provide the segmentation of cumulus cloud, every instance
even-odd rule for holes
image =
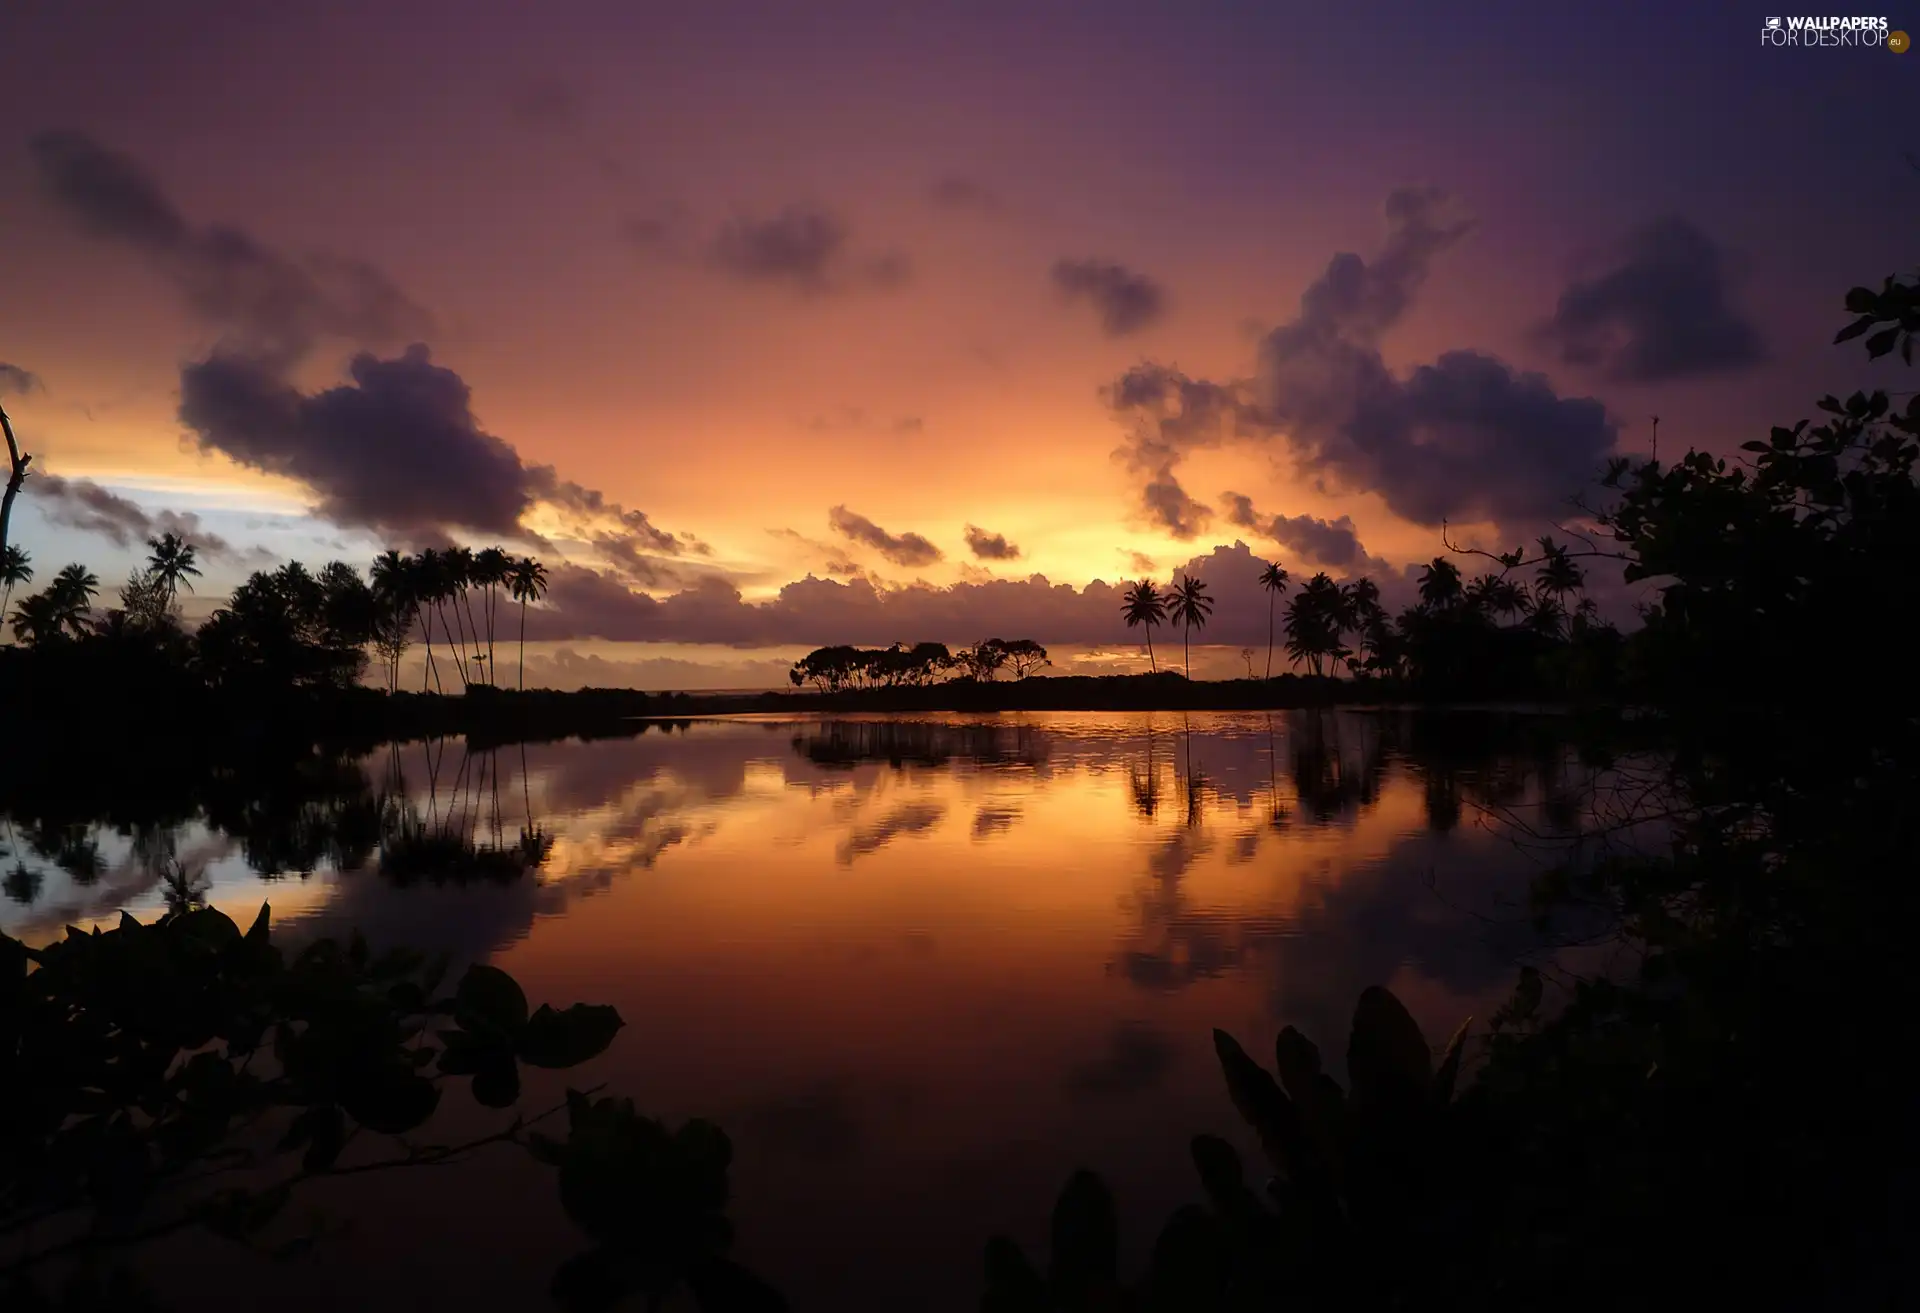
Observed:
[[[911,266],[905,255],[896,251],[864,256],[851,251],[849,226],[834,213],[814,207],[791,205],[770,216],[737,216],[722,224],[709,244],[707,255],[712,268],[743,283],[782,287],[808,296],[847,292],[861,286],[886,288],[899,286],[910,278]]]
[[[86,479],[72,479],[44,472],[23,485],[49,522],[104,537],[122,550],[136,547],[162,534],[173,533],[196,548],[204,557],[261,562],[275,559],[271,553],[258,548],[243,552],[218,535],[204,529],[197,515],[163,510],[151,513],[137,503]]]
[[[1167,299],[1162,288],[1153,279],[1114,262],[1096,259],[1060,259],[1052,266],[1051,280],[1065,299],[1092,304],[1109,336],[1123,336],[1151,325],[1165,314]]]
[[[1002,534],[990,534],[984,529],[968,524],[965,529],[965,542],[977,558],[987,560],[1013,560],[1021,557],[1020,549]]]
[[[1592,277],[1575,280],[1563,291],[1553,316],[1536,331],[1566,364],[1594,369],[1613,382],[1654,383],[1733,371],[1762,363],[1767,355],[1759,328],[1732,301],[1732,281],[1723,252],[1711,237],[1683,218],[1670,216],[1652,221],[1629,235],[1614,251],[1608,267]]]
[[[37,375],[23,368],[0,360],[0,393],[12,393],[16,395],[24,395],[40,388],[41,384]]]
[[[1553,516],[1614,448],[1618,429],[1598,400],[1561,396],[1543,375],[1522,373],[1479,351],[1455,350],[1402,376],[1387,368],[1380,341],[1402,319],[1436,259],[1471,230],[1443,192],[1403,188],[1387,200],[1385,242],[1371,262],[1351,253],[1338,254],[1302,296],[1297,315],[1265,336],[1255,377],[1225,382],[1198,379],[1154,362],[1136,366],[1107,390],[1107,401],[1131,433],[1119,456],[1144,481],[1141,504],[1154,523],[1186,539],[1205,528],[1207,510],[1182,488],[1177,469],[1188,453],[1227,442],[1253,442],[1288,454],[1301,474],[1380,496],[1395,515],[1433,527],[1446,520],[1532,526]]]
[[[1290,550],[1303,562],[1354,573],[1392,570],[1388,563],[1367,553],[1360,542],[1357,530],[1350,516],[1343,515],[1336,520],[1330,521],[1311,516],[1261,515],[1247,496],[1230,491],[1221,494],[1228,521],[1234,525],[1250,529]]]
[[[916,568],[930,565],[943,559],[942,551],[919,533],[891,534],[866,517],[850,511],[843,505],[832,507],[829,517],[831,527],[851,540],[872,548],[888,560],[903,567]]]
[[[305,357],[319,340],[332,337],[369,345],[397,342],[428,331],[431,316],[379,269],[363,261],[326,253],[295,256],[278,251],[235,226],[191,224],[139,162],[76,131],[54,130],[33,136],[30,147],[42,188],[55,204],[89,233],[140,252],[168,276],[196,315],[227,333],[226,347],[287,366]]]
[[[347,384],[305,394],[264,361],[220,353],[183,369],[180,418],[204,450],[217,451],[250,468],[294,479],[317,495],[316,512],[342,526],[363,527],[418,542],[439,541],[457,529],[537,543],[522,521],[536,503],[548,504],[585,522],[595,547],[648,583],[640,553],[671,555],[705,550],[703,544],[655,528],[643,512],[629,510],[560,475],[551,466],[526,464],[512,445],[481,428],[472,410],[470,389],[458,373],[433,363],[427,346],[416,344],[394,359],[364,353],[351,360]]]
[[[1153,558],[1143,553],[1129,549],[1122,549],[1121,554],[1127,559],[1130,570],[1138,574],[1150,574],[1155,568],[1155,562]]]

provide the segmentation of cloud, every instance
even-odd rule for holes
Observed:
[[[1069,300],[1089,302],[1094,306],[1108,335],[1118,337],[1143,329],[1163,317],[1166,309],[1166,295],[1154,280],[1116,263],[1094,259],[1071,260],[1062,258],[1053,265],[1050,278],[1062,295]]]
[[[155,180],[137,161],[78,132],[55,130],[33,136],[30,148],[43,189],[59,208],[88,233],[141,252],[172,280],[193,312],[228,335],[223,347],[287,366],[305,357],[321,338],[342,338],[361,344],[390,344],[428,331],[432,318],[381,271],[367,262],[324,253],[296,257],[274,250],[235,226],[195,226],[182,215]]]
[[[903,415],[883,421],[857,406],[842,406],[835,414],[817,414],[801,422],[802,427],[817,433],[852,432],[880,432],[895,436],[902,436],[923,432],[925,428],[925,419],[916,415]]]
[[[930,641],[967,644],[988,636],[1031,637],[1047,645],[1132,646],[1142,641],[1140,631],[1126,629],[1120,617],[1123,584],[1097,579],[1079,588],[1035,574],[1025,579],[978,579],[942,586],[920,582],[893,586],[864,575],[842,581],[809,575],[786,584],[768,600],[748,602],[733,581],[709,574],[664,597],[634,591],[614,573],[566,563],[554,568],[546,603],[528,612],[529,641],[572,642],[591,640],[717,644],[739,648]],[[1234,646],[1266,642],[1268,599],[1257,583],[1263,563],[1242,540],[1192,558],[1173,573],[1203,579],[1216,601],[1215,613],[1196,641]],[[1379,579],[1384,601],[1393,611],[1412,599],[1411,575],[1403,569]]]
[[[1404,188],[1388,198],[1385,242],[1371,262],[1351,253],[1338,254],[1302,296],[1296,317],[1267,334],[1254,378],[1215,383],[1151,362],[1136,366],[1105,391],[1110,408],[1131,430],[1117,456],[1143,481],[1142,504],[1152,521],[1188,539],[1205,527],[1207,510],[1179,482],[1178,465],[1192,452],[1232,441],[1265,445],[1290,455],[1300,475],[1379,495],[1397,516],[1430,527],[1447,520],[1533,526],[1556,515],[1570,495],[1597,472],[1617,440],[1617,426],[1597,399],[1561,397],[1543,375],[1517,372],[1492,356],[1469,350],[1450,351],[1400,377],[1388,368],[1379,348],[1382,337],[1403,318],[1436,257],[1458,243],[1470,229],[1443,192]]]
[[[16,395],[23,395],[40,389],[42,385],[37,375],[23,368],[0,360],[0,393],[12,393]]]
[[[720,226],[706,252],[711,267],[743,283],[782,287],[807,295],[836,294],[861,286],[895,288],[910,279],[911,267],[905,255],[895,252],[859,257],[849,251],[850,228],[838,216],[819,208],[791,205],[771,216],[737,216]]]
[[[508,442],[481,429],[471,409],[470,388],[456,372],[434,364],[427,346],[416,344],[394,359],[362,353],[349,362],[349,383],[309,394],[288,383],[269,365],[248,357],[218,354],[183,369],[179,415],[203,450],[219,451],[242,465],[299,481],[317,496],[316,512],[343,526],[362,527],[419,541],[439,541],[456,528],[535,543],[522,519],[537,502],[546,504],[590,523],[591,542],[632,572],[640,551],[672,556],[705,549],[694,540],[660,531],[643,512],[627,510],[597,492],[560,477],[551,466],[526,464]]]
[[[1562,294],[1553,316],[1536,331],[1543,341],[1556,348],[1563,363],[1594,369],[1610,380],[1623,383],[1656,383],[1738,370],[1762,363],[1768,357],[1760,331],[1730,300],[1731,280],[1723,253],[1713,239],[1682,217],[1670,216],[1652,221],[1628,236],[1614,251],[1610,268],[1592,277],[1573,281]]]
[[[990,212],[997,210],[1001,203],[999,195],[977,180],[963,175],[948,175],[937,180],[929,189],[929,199],[937,206],[952,210],[967,210]]]
[[[965,530],[965,539],[969,548],[977,558],[989,560],[1013,560],[1021,557],[1020,549],[1001,534],[990,534],[984,529],[968,524]]]
[[[832,527],[847,538],[872,548],[888,560],[905,567],[914,568],[930,565],[943,559],[943,553],[924,536],[911,532],[896,535],[888,533],[871,520],[840,505],[831,509],[829,519]]]
[[[1155,568],[1155,562],[1153,558],[1143,553],[1129,549],[1121,549],[1121,554],[1127,558],[1129,569],[1136,574],[1150,574]]]
[[[1367,554],[1359,540],[1356,527],[1348,515],[1329,521],[1306,515],[1261,517],[1248,497],[1230,491],[1221,494],[1229,522],[1252,530],[1289,549],[1305,562],[1355,573],[1391,570],[1389,563]]]
[[[270,552],[257,548],[242,552],[220,536],[202,528],[198,515],[163,510],[151,513],[133,501],[85,479],[71,479],[44,472],[23,485],[51,523],[103,536],[121,549],[135,548],[164,533],[174,533],[207,557],[265,562],[277,559]]]

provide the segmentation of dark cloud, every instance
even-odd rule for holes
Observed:
[[[23,485],[49,522],[102,536],[121,549],[137,548],[148,540],[170,532],[196,547],[204,557],[238,560],[268,561],[276,558],[261,548],[242,552],[220,536],[204,529],[197,515],[163,510],[151,513],[133,501],[85,479],[71,479],[44,472]]]
[[[970,831],[973,840],[983,840],[995,834],[1008,832],[1022,816],[1022,811],[1019,807],[1001,804],[997,805],[983,805],[976,812]]]
[[[1175,1066],[1180,1050],[1166,1035],[1141,1022],[1123,1022],[1111,1033],[1105,1054],[1073,1065],[1066,1076],[1065,1087],[1070,1097],[1079,1100],[1125,1097],[1150,1091],[1160,1086]]]
[[[1155,562],[1153,558],[1143,553],[1129,549],[1123,549],[1122,553],[1127,559],[1130,570],[1138,574],[1150,574],[1155,568]]]
[[[1135,367],[1107,390],[1108,403],[1133,432],[1118,455],[1145,481],[1141,497],[1150,516],[1178,536],[1190,537],[1205,525],[1204,509],[1178,482],[1178,465],[1191,452],[1231,441],[1251,441],[1287,451],[1300,472],[1353,490],[1377,492],[1396,515],[1432,527],[1446,520],[1531,526],[1553,517],[1614,449],[1618,428],[1596,399],[1561,397],[1542,375],[1516,372],[1498,359],[1469,350],[1452,351],[1399,377],[1386,366],[1380,340],[1405,314],[1436,256],[1455,245],[1470,228],[1438,190],[1409,188],[1388,198],[1386,241],[1370,263],[1351,253],[1338,254],[1303,295],[1297,316],[1266,335],[1256,378],[1217,384],[1152,362]]]
[[[1724,254],[1712,238],[1683,218],[1669,216],[1646,224],[1621,243],[1606,271],[1571,283],[1561,296],[1553,316],[1537,332],[1567,364],[1594,369],[1616,383],[1654,383],[1737,370],[1762,363],[1767,357],[1762,337],[1754,322],[1731,303],[1732,284]]]
[[[842,505],[831,508],[829,522],[834,529],[851,540],[873,548],[889,561],[905,567],[914,568],[930,565],[944,558],[941,550],[920,534],[909,532],[897,535],[889,533],[866,517],[850,511]]]
[[[803,427],[816,433],[851,432],[882,432],[896,437],[923,432],[926,424],[921,416],[903,415],[885,421],[856,406],[842,406],[836,413],[815,415],[801,422]]]
[[[88,233],[139,250],[167,274],[196,315],[226,333],[226,348],[268,360],[283,368],[305,357],[319,340],[332,337],[369,345],[393,343],[428,330],[431,317],[382,272],[366,262],[323,253],[296,258],[271,248],[234,226],[190,224],[138,161],[74,131],[48,131],[33,137],[30,147],[42,185],[53,201]]]
[[[976,558],[990,560],[1013,560],[1020,558],[1021,552],[1017,545],[1010,543],[1003,534],[990,534],[985,530],[970,524],[965,528],[965,541]]]
[[[23,368],[0,360],[0,393],[10,392],[17,395],[23,395],[41,388],[41,383],[37,375]]]
[[[1220,496],[1227,509],[1226,517],[1230,523],[1250,529],[1289,549],[1304,562],[1353,572],[1390,569],[1386,562],[1368,555],[1359,540],[1356,527],[1348,515],[1331,522],[1307,515],[1263,517],[1256,511],[1249,497],[1229,491]]]
[[[481,429],[471,407],[470,389],[458,373],[432,363],[428,348],[417,344],[395,359],[363,353],[350,362],[348,384],[309,394],[286,382],[270,365],[244,356],[219,354],[183,369],[180,417],[204,450],[218,451],[246,466],[299,481],[317,496],[316,512],[343,526],[364,527],[422,542],[439,540],[456,528],[534,543],[521,520],[534,503],[545,503],[595,523],[593,543],[630,573],[644,574],[636,553],[676,555],[705,546],[660,530],[640,511],[630,511],[542,465],[528,466],[508,442]]]
[[[850,229],[839,217],[822,209],[793,205],[770,217],[737,216],[723,224],[710,242],[707,256],[713,268],[746,283],[785,287],[807,295],[833,294],[864,285],[885,288],[898,286],[910,279],[911,266],[904,254],[892,253],[861,257],[850,252]]]
[[[929,199],[936,205],[948,209],[990,212],[999,209],[1001,199],[995,192],[977,180],[963,175],[949,175],[937,180],[929,190]]]
[[[1098,313],[1104,330],[1111,336],[1122,336],[1144,328],[1160,319],[1166,311],[1166,297],[1162,288],[1152,279],[1116,263],[1094,259],[1071,260],[1062,258],[1053,265],[1050,279],[1068,300],[1090,302]]]

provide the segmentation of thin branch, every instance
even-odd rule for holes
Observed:
[[[0,405],[0,432],[4,432],[9,458],[9,475],[3,496],[0,496],[0,553],[4,552],[9,540],[9,526],[14,503],[27,476],[32,456],[21,452],[15,433],[4,407]]]

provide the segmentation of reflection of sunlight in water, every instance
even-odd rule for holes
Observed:
[[[1481,823],[1486,805],[1543,806],[1554,772],[1537,743],[1474,732],[1433,737],[1415,723],[1358,714],[1160,714],[709,722],[625,739],[528,746],[503,750],[463,774],[458,743],[438,758],[430,803],[512,840],[530,816],[553,840],[545,866],[514,882],[395,885],[370,868],[266,880],[248,871],[240,844],[191,825],[173,834],[173,853],[207,862],[215,903],[244,923],[266,898],[298,934],[365,929],[369,939],[499,959],[537,999],[610,1001],[628,1025],[593,1073],[666,1115],[712,1114],[738,1136],[742,1227],[799,1294],[825,1234],[866,1236],[866,1249],[921,1263],[930,1235],[963,1237],[967,1254],[949,1284],[973,1292],[978,1239],[1000,1224],[992,1200],[1044,1201],[1077,1162],[1109,1167],[1130,1204],[1173,1204],[1190,1193],[1185,1136],[1234,1130],[1205,1042],[1216,1024],[1263,1048],[1281,1023],[1301,1024],[1338,1069],[1353,1001],[1368,983],[1395,987],[1437,1044],[1467,1012],[1483,1015],[1505,994],[1531,933],[1512,925],[1538,862]],[[98,831],[103,875],[86,891],[52,869],[33,908],[5,907],[6,925],[47,937],[126,901],[144,917],[161,906],[156,883],[121,835]],[[401,754],[410,798],[428,799],[426,754],[415,744]],[[390,753],[364,762],[370,788],[389,778]],[[818,1273],[821,1306],[840,1306],[832,1273]],[[263,834],[264,851],[308,851]]]

